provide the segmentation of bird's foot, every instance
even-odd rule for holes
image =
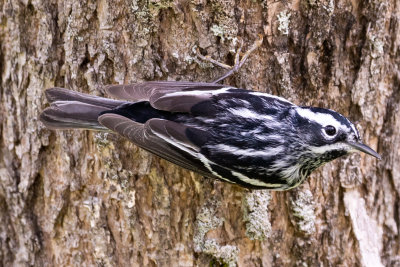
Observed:
[[[259,39],[253,43],[253,44],[245,53],[241,55],[241,53],[243,46],[243,41],[241,38],[239,42],[239,47],[237,51],[236,50],[234,65],[232,66],[225,64],[213,59],[209,56],[203,56],[197,49],[197,56],[202,60],[207,61],[211,63],[221,67],[228,70],[225,74],[220,77],[212,82],[213,83],[217,83],[225,79],[235,73],[240,69],[247,59],[251,53],[257,49],[262,44],[263,40],[263,36],[259,33]]]

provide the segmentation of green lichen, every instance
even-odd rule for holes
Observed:
[[[200,211],[197,215],[195,233],[193,240],[194,242],[194,248],[196,252],[201,252],[211,256],[217,261],[221,264],[229,266],[236,266],[239,249],[236,246],[226,245],[223,246],[219,245],[215,239],[206,239],[206,234],[210,231],[222,226],[224,220],[217,216],[217,210],[219,207],[220,203],[213,198],[204,204]]]
[[[234,49],[237,43],[238,27],[235,15],[235,9],[229,1],[225,1],[211,0],[211,9],[214,16],[214,23],[210,29],[214,35],[220,37],[221,41],[225,42],[226,40],[230,41],[230,49]],[[205,13],[205,15],[209,15],[209,13]]]
[[[94,135],[94,141],[98,149],[101,150],[109,146],[111,142],[108,139],[108,137],[109,133],[105,132],[99,132]]]
[[[130,5],[130,10],[132,13],[136,12],[139,8],[138,2],[134,0],[133,0]]]
[[[334,1],[332,0],[307,0],[308,4],[310,7],[314,7],[319,6],[326,10],[329,13],[333,13],[334,11],[334,6],[335,8]]]
[[[308,0],[309,5],[312,7],[316,5],[317,4],[317,0]]]
[[[305,234],[309,235],[315,232],[315,223],[316,217],[314,212],[315,210],[315,203],[312,194],[310,190],[304,190],[302,191],[298,191],[295,197],[290,200],[290,205],[292,214],[294,218],[294,222],[297,227],[299,231],[303,232]]]
[[[170,8],[173,6],[173,2],[175,1],[169,0],[153,0],[149,2],[149,9],[150,13],[154,16],[157,16],[161,10]]]
[[[195,58],[189,55],[187,55],[184,57],[184,61],[188,64],[192,64],[194,62]]]
[[[333,14],[335,6],[334,1],[332,0],[328,0],[330,1],[326,4],[323,4],[322,6],[328,13],[329,14]]]
[[[213,239],[209,240],[206,240],[203,247],[203,253],[205,253],[211,255],[221,264],[231,267],[233,267],[237,265],[238,255],[239,251],[237,247],[229,245],[221,246]]]
[[[289,25],[290,21],[291,13],[289,13],[289,12],[285,10],[281,12],[277,15],[277,18],[279,23],[278,30],[284,35],[288,35],[289,31]]]
[[[270,193],[267,191],[263,191],[253,191],[247,194],[244,199],[244,221],[246,221],[246,235],[252,240],[263,240],[270,236],[271,229],[271,225],[269,219],[268,208],[268,204],[270,200]]]
[[[372,35],[373,36],[368,36],[368,38],[370,42],[372,45],[372,49],[371,54],[372,58],[377,58],[383,55],[384,53],[384,43],[379,37]]]
[[[199,252],[203,250],[205,241],[204,240],[206,234],[211,230],[219,227],[223,224],[223,219],[216,216],[217,210],[220,204],[214,199],[212,199],[203,205],[200,211],[197,215],[196,223],[196,233],[193,239],[195,246],[195,251]]]
[[[210,29],[212,32],[214,36],[220,37],[222,42],[226,42],[224,41],[227,40],[231,41],[232,46],[235,47],[237,44],[238,40],[236,36],[236,31],[231,29],[233,28],[226,25],[219,25],[213,24]]]
[[[224,37],[225,32],[223,27],[214,24],[210,29],[213,33],[216,36],[220,37],[223,42],[225,39],[225,35]]]

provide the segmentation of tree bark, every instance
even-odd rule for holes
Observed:
[[[327,0],[275,1],[173,0],[89,0],[0,0],[0,152],[0,263],[4,266],[130,266],[297,266],[400,266],[399,228],[400,160],[400,71],[400,4],[395,0],[339,1]],[[338,111],[356,122],[365,142],[382,154],[381,162],[366,155],[352,154],[321,167],[298,189],[286,192],[250,191],[225,183],[204,178],[151,155],[115,134],[76,130],[50,131],[39,122],[38,117],[47,104],[43,94],[46,88],[58,86],[103,97],[105,84],[163,80],[211,81],[223,74],[223,70],[201,61],[196,55],[195,50],[226,63],[232,63],[237,42],[241,37],[249,48],[259,34],[264,34],[264,42],[236,75],[225,80],[226,84],[278,95],[300,105],[320,106]]]

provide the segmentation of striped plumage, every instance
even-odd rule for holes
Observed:
[[[300,184],[316,168],[325,163],[355,150],[360,150],[379,158],[377,153],[360,142],[360,136],[352,123],[339,113],[327,109],[308,107],[300,107],[282,98],[267,94],[211,83],[173,82],[147,82],[139,84],[109,86],[106,90],[110,95],[124,101],[107,99],[74,92],[60,88],[53,88],[46,91],[46,95],[51,105],[41,115],[42,122],[52,129],[83,128],[102,130],[111,130],[117,132],[139,146],[155,154],[176,164],[206,176],[237,184],[249,188],[280,190],[287,190]]]

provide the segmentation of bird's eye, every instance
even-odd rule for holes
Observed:
[[[331,125],[329,125],[324,128],[325,133],[329,136],[334,136],[336,133],[337,132],[335,127]]]

